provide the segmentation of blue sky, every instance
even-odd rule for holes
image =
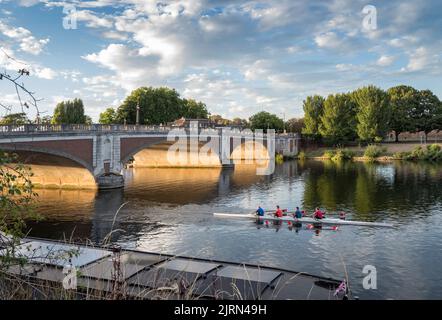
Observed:
[[[67,1],[35,0],[0,0],[0,67],[12,74],[25,65],[32,72],[24,83],[41,98],[40,109],[51,115],[56,103],[64,99],[79,97],[84,100],[87,114],[97,121],[99,113],[109,106],[117,107],[130,91],[140,86],[169,86],[177,89],[183,97],[204,101],[212,113],[231,118],[238,116],[246,118],[259,111],[265,110],[286,118],[303,116],[302,103],[307,95],[346,92],[363,85],[374,84],[385,89],[404,83],[420,89],[430,89],[442,98],[441,76],[442,72],[442,0],[400,0],[378,1],[346,0],[308,1],[285,0],[275,1],[185,0],[179,1],[123,0]],[[19,108],[13,88],[0,81],[1,102]],[[366,26],[367,14],[362,11],[368,5],[375,6],[377,14],[377,25]],[[62,23],[76,17],[77,29],[65,29]],[[7,59],[4,52],[25,64]],[[69,11],[71,4],[76,12]]]

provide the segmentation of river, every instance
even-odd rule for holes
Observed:
[[[126,185],[125,189],[106,191],[54,190],[36,190],[39,194],[37,210],[44,217],[44,221],[28,223],[32,236],[60,239],[89,239],[99,244],[113,229],[112,240],[124,246],[147,251],[267,265],[341,279],[348,275],[352,293],[363,299],[442,299],[442,275],[440,271],[442,254],[442,165],[407,163],[374,164],[346,162],[292,161],[277,166],[272,176],[257,176],[254,166],[237,166],[236,170],[200,169],[166,169],[132,168],[125,172]],[[266,208],[274,208],[278,203],[283,209],[299,206],[310,212],[318,206],[330,212],[345,211],[349,219],[395,223],[395,229],[343,226],[337,231],[320,231],[261,225],[245,220],[232,221],[213,217],[214,212],[250,212],[260,205]],[[364,289],[363,282],[364,277],[363,268],[368,265],[376,267],[377,289]]]

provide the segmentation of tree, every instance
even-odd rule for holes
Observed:
[[[190,119],[208,119],[209,114],[207,108],[205,104],[201,102],[198,102],[192,99],[183,99],[182,102],[183,109],[182,113],[183,112],[182,116],[185,118]]]
[[[390,101],[389,110],[390,111],[389,126],[388,124],[389,130],[395,131],[395,141],[398,142],[399,134],[403,132],[410,131],[414,131],[410,119],[409,115],[411,110],[417,109],[419,102],[419,91],[409,86],[401,85],[389,89],[387,92]]]
[[[31,123],[27,116],[26,113],[13,113],[15,114],[11,114],[7,115],[0,119],[0,124],[3,125],[22,125]]]
[[[123,103],[117,110],[117,121],[120,123],[136,124],[137,105],[139,104],[140,110],[140,124],[145,124],[158,125],[173,121],[182,117],[183,115],[182,101],[177,91],[175,90],[164,87],[158,88],[146,87],[142,87],[135,90],[127,97]]]
[[[306,98],[303,103],[303,107],[305,115],[304,118],[304,126],[302,130],[302,134],[309,135],[315,137],[319,137],[319,128],[321,121],[321,117],[323,113],[324,105],[324,98],[318,95],[310,96]]]
[[[291,118],[293,119],[289,119],[286,123],[286,126],[287,132],[296,133],[301,133],[303,128],[304,128],[304,118]]]
[[[83,103],[81,99],[75,99],[71,100],[65,101],[58,103],[54,111],[54,114],[52,118],[52,124],[85,124],[87,119],[84,113],[84,107]]]
[[[267,112],[263,111],[256,114],[249,118],[250,126],[251,130],[262,129],[274,129],[277,131],[282,131],[284,126],[284,124],[283,120],[274,114],[271,114]]]
[[[102,124],[115,124],[116,122],[116,118],[117,114],[114,108],[110,107],[100,114],[99,119],[99,123]]]
[[[249,124],[248,123],[247,119],[242,119],[238,117],[236,117],[231,121],[232,125],[244,128],[247,128]]]
[[[427,141],[427,137],[430,132],[434,130],[440,130],[441,126],[442,112],[442,107],[441,102],[436,95],[434,95],[432,91],[428,90],[424,90],[419,92],[419,103],[415,107],[410,110],[409,114],[410,120],[413,124],[415,132],[424,132],[425,136],[425,142]]]
[[[323,113],[320,118],[319,132],[329,143],[340,143],[355,139],[355,104],[348,94],[338,94],[334,95],[329,95],[324,103]]]
[[[356,116],[357,120],[357,132],[360,139],[368,142],[383,139],[387,131],[389,117],[388,113],[389,101],[388,95],[381,89],[374,86],[367,86],[354,91],[351,95],[357,105],[357,112]]]

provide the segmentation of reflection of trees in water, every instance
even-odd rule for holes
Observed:
[[[406,215],[411,215],[417,211],[421,212],[426,211],[441,201],[441,191],[442,167],[439,165],[419,163],[409,163],[401,162],[389,164],[339,162],[325,161],[327,162],[309,161],[299,168],[305,179],[304,206],[311,211],[317,206],[324,207],[329,211],[342,210],[351,210],[362,220],[372,214],[388,213]]]

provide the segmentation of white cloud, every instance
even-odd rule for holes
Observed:
[[[377,61],[377,65],[379,66],[386,67],[392,65],[395,60],[395,57],[391,56],[383,55]]]
[[[19,44],[20,49],[25,52],[35,55],[39,55],[43,50],[45,46],[49,43],[49,38],[43,39],[36,39],[29,30],[22,27],[12,27],[0,21],[0,33],[1,33],[14,41]]]

